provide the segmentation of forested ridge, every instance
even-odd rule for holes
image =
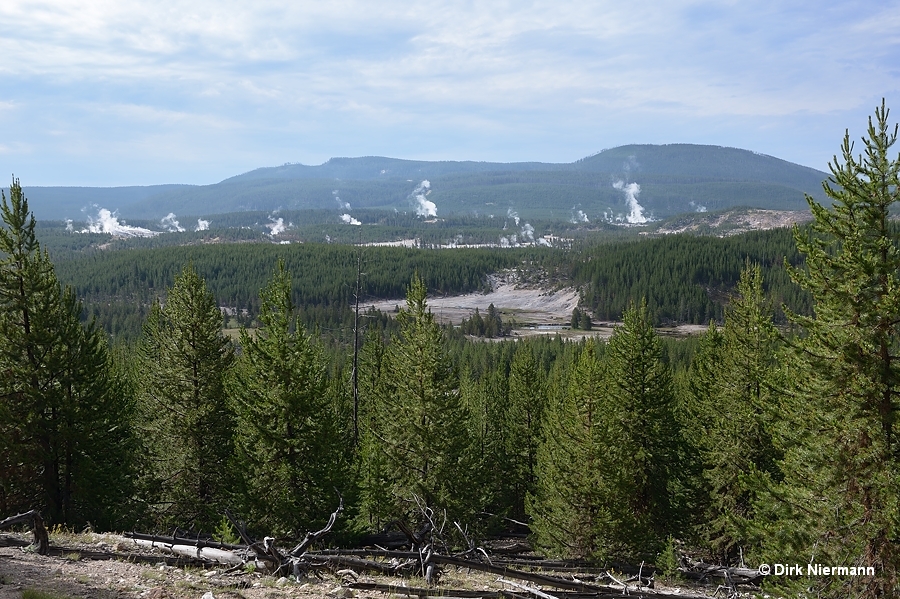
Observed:
[[[546,555],[664,565],[677,546],[725,564],[808,563],[873,568],[874,576],[767,576],[765,592],[826,597],[886,597],[900,594],[900,455],[897,445],[900,235],[888,218],[900,195],[900,158],[889,155],[898,138],[883,104],[872,118],[858,158],[847,136],[826,190],[834,204],[809,203],[815,219],[810,228],[793,230],[794,253],[774,233],[742,239],[734,262],[727,242],[680,237],[646,242],[654,251],[638,261],[640,243],[576,249],[584,259],[571,275],[600,290],[602,277],[625,270],[692,275],[722,284],[723,316],[700,340],[663,340],[654,329],[661,305],[657,298],[626,296],[620,325],[610,339],[568,343],[555,338],[476,344],[437,324],[426,302],[429,285],[483,285],[478,270],[496,267],[487,253],[457,254],[473,265],[461,277],[431,275],[424,252],[383,254],[392,269],[407,256],[406,300],[393,325],[374,318],[365,329],[355,378],[350,376],[350,346],[304,326],[294,287],[299,271],[326,258],[355,275],[359,249],[255,247],[140,250],[167,264],[159,271],[129,261],[127,251],[92,254],[84,263],[110,287],[153,283],[155,293],[135,342],[112,347],[95,323],[81,321],[82,307],[35,238],[35,223],[16,179],[2,203],[0,283],[0,510],[10,514],[37,507],[54,524],[97,527],[214,530],[227,508],[242,514],[253,533],[293,537],[321,526],[341,493],[346,507],[341,533],[344,541],[401,521],[417,527],[429,509],[465,525],[471,538],[502,530],[510,519],[527,523],[532,544]],[[234,340],[224,334],[215,276],[240,264],[242,254],[260,271],[255,329]],[[782,272],[810,299],[778,314],[778,252],[789,259]],[[493,260],[530,259],[550,272],[560,254],[507,254]],[[620,287],[627,296],[642,289],[626,277]],[[736,288],[728,289],[726,273],[739,268]],[[341,282],[331,292],[347,298]]]
[[[804,192],[822,200],[820,184],[823,172],[745,150],[704,145],[674,144],[668,145],[632,145],[609,149],[569,164],[531,163],[504,163],[400,160],[380,157],[334,158],[319,166],[292,164],[258,169],[214,184],[199,186],[176,185],[139,188],[84,189],[72,188],[35,188],[28,190],[34,200],[33,209],[40,218],[81,218],[84,208],[96,204],[118,211],[126,218],[160,219],[170,212],[208,219],[222,213],[246,211],[305,210],[336,210],[335,197],[339,197],[339,213],[347,209],[416,212],[415,189],[425,181],[429,182],[428,200],[436,204],[439,217],[493,214],[500,217],[510,209],[519,212],[522,218],[569,220],[573,210],[580,209],[595,223],[605,220],[605,213],[628,213],[624,194],[612,184],[626,178],[641,185],[640,205],[659,219],[704,208],[714,211],[741,206],[776,209],[804,209]]]

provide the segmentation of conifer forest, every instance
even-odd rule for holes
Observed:
[[[808,198],[812,224],[720,238],[696,235],[584,238],[570,247],[436,250],[344,245],[229,242],[84,252],[77,237],[44,236],[17,179],[3,196],[0,263],[0,518],[37,508],[49,524],[101,530],[215,531],[226,512],[240,514],[252,534],[294,539],[324,526],[340,500],[344,510],[328,542],[352,546],[365,536],[405,525],[415,530],[430,513],[460,525],[448,534],[460,545],[515,530],[544,556],[598,563],[654,564],[660,569],[677,549],[723,566],[816,562],[874,568],[877,575],[857,578],[768,577],[763,588],[779,596],[888,597],[900,594],[900,229],[895,221],[900,194],[898,133],[884,104],[876,110],[860,143],[845,137],[824,187],[825,203]],[[502,271],[544,277],[548,287],[570,285],[581,293],[571,327],[590,332],[592,319],[618,322],[612,337],[566,341],[560,336],[509,337],[510,323],[491,306],[455,327],[441,324],[429,307],[429,297],[484,291],[488,275]],[[392,313],[354,309],[358,296],[407,299]],[[656,329],[672,322],[705,325],[705,333],[685,338],[664,337]]]

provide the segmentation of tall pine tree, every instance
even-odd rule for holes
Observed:
[[[236,439],[239,469],[244,475],[243,512],[254,525],[270,534],[298,536],[324,523],[338,501],[334,489],[347,486],[347,475],[343,448],[347,446],[329,399],[324,361],[320,352],[297,319],[297,310],[292,301],[291,276],[280,261],[269,285],[261,293],[260,326],[254,335],[242,328],[240,339],[241,353],[232,378],[231,389],[238,420]]]
[[[153,440],[150,450],[154,471],[149,482],[157,495],[155,505],[157,517],[161,523],[211,530],[219,521],[232,491],[233,478],[230,466],[234,420],[225,392],[225,379],[233,362],[234,354],[231,343],[222,333],[223,315],[202,278],[190,263],[175,280],[167,295],[165,304],[155,304],[145,324],[142,342],[143,374],[141,389],[142,407],[145,413],[145,434]]]
[[[684,455],[684,442],[676,411],[673,381],[646,303],[632,305],[623,315],[623,323],[610,339],[605,357],[606,367],[604,382],[605,405],[604,416],[608,433],[608,446],[604,448],[604,458],[616,466],[608,486],[618,494],[607,499],[617,505],[614,523],[609,533],[618,548],[618,556],[636,559],[654,559],[669,535],[679,533],[684,494],[679,465]]]
[[[5,513],[38,507],[49,522],[79,525],[89,520],[101,527],[115,525],[117,509],[127,511],[133,448],[129,425],[131,406],[128,393],[120,393],[112,376],[105,336],[93,323],[84,327],[80,321],[82,307],[70,289],[61,289],[48,255],[41,251],[35,236],[35,221],[18,180],[12,180],[9,200],[3,196],[0,234],[0,373],[0,506]]]
[[[457,376],[445,353],[443,334],[427,305],[425,284],[417,274],[409,285],[406,308],[398,315],[400,334],[393,337],[383,356],[376,400],[368,419],[368,429],[364,432],[363,449],[367,457],[363,481],[389,496],[379,499],[381,514],[368,514],[371,521],[386,517],[415,521],[421,518],[417,501],[433,509],[445,509],[450,516],[466,522],[475,510],[464,482],[468,465],[469,436],[467,432],[467,414],[460,400]],[[363,517],[375,506],[368,503],[363,506]],[[363,497],[372,497],[371,489],[363,488]]]
[[[900,594],[900,444],[897,437],[897,413],[900,401],[900,237],[890,215],[900,197],[900,156],[890,156],[899,131],[888,127],[888,111],[883,103],[870,120],[861,155],[856,157],[848,133],[844,138],[840,162],[835,156],[824,192],[834,202],[827,207],[807,198],[815,219],[810,232],[794,231],[799,251],[806,256],[806,268],[792,270],[792,277],[814,297],[814,316],[790,315],[793,322],[803,328],[790,366],[795,387],[785,396],[778,441],[785,453],[781,466],[783,481],[771,480],[759,505],[758,527],[764,546],[763,559],[875,568],[875,577],[826,577],[781,581],[786,585],[810,588],[817,597],[886,597]]]
[[[610,488],[618,482],[614,475],[614,464],[606,459],[604,448],[611,444],[604,417],[603,372],[596,342],[587,340],[568,378],[567,389],[556,394],[550,400],[542,421],[542,437],[537,449],[536,475],[537,479],[534,492],[527,497],[527,510],[532,519],[532,530],[538,546],[554,555],[585,558],[604,558],[614,553],[613,540],[609,535],[616,518],[616,506],[610,500],[618,490]]]
[[[727,306],[723,330],[710,327],[692,364],[690,382],[692,423],[690,427],[702,466],[705,485],[700,535],[726,566],[739,560],[742,548],[749,547],[747,537],[741,532],[746,521],[752,518],[753,491],[747,475],[751,471],[774,472],[778,455],[772,440],[771,407],[779,398],[774,388],[778,387],[777,332],[772,321],[772,312],[764,295],[760,267],[748,265],[741,274],[736,294]]]

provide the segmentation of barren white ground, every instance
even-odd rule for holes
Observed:
[[[569,287],[554,290],[517,284],[510,273],[490,276],[493,291],[486,293],[473,293],[464,295],[428,298],[428,305],[438,321],[445,324],[459,325],[462,319],[471,317],[477,308],[484,315],[492,303],[500,312],[504,322],[514,322],[513,337],[547,334],[561,334],[569,339],[590,336],[605,338],[611,336],[618,322],[596,322],[593,331],[561,330],[570,323],[572,311],[578,304],[579,298],[577,290]],[[394,313],[397,307],[406,307],[405,298],[366,303],[363,309],[373,307],[385,313]],[[676,327],[660,329],[659,333],[680,336],[696,334],[706,330],[706,326],[692,325],[680,325]]]

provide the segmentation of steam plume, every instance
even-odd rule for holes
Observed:
[[[167,216],[161,219],[161,226],[167,230],[167,232],[182,232],[186,230],[182,227],[181,227],[174,213],[170,212]]]
[[[417,216],[436,217],[436,204],[425,197],[431,192],[429,180],[423,180],[410,195],[414,202]]]
[[[93,207],[98,208],[98,213],[96,219],[87,216],[87,227],[80,232],[86,233],[106,233],[114,236],[129,237],[152,237],[160,234],[160,232],[139,227],[129,226],[122,222],[120,223],[116,214],[107,209],[96,206]]]
[[[339,210],[344,210],[348,211],[351,210],[351,205],[347,202],[343,202],[338,195],[339,191],[334,189],[332,192],[333,196],[339,207]]]
[[[573,224],[586,223],[590,222],[586,214],[580,209],[576,210],[577,206],[573,206],[572,211],[572,216],[571,221]]]
[[[636,183],[625,184],[622,180],[613,183],[614,188],[624,192],[626,197],[626,205],[629,211],[625,218],[626,222],[630,224],[643,224],[649,222],[650,219],[643,214],[644,208],[638,203],[637,198],[640,192],[640,186]]]
[[[283,218],[279,217],[280,218],[275,219],[270,216],[269,218],[271,222],[265,225],[270,229],[270,235],[274,237],[284,232],[286,228],[283,221]]]

